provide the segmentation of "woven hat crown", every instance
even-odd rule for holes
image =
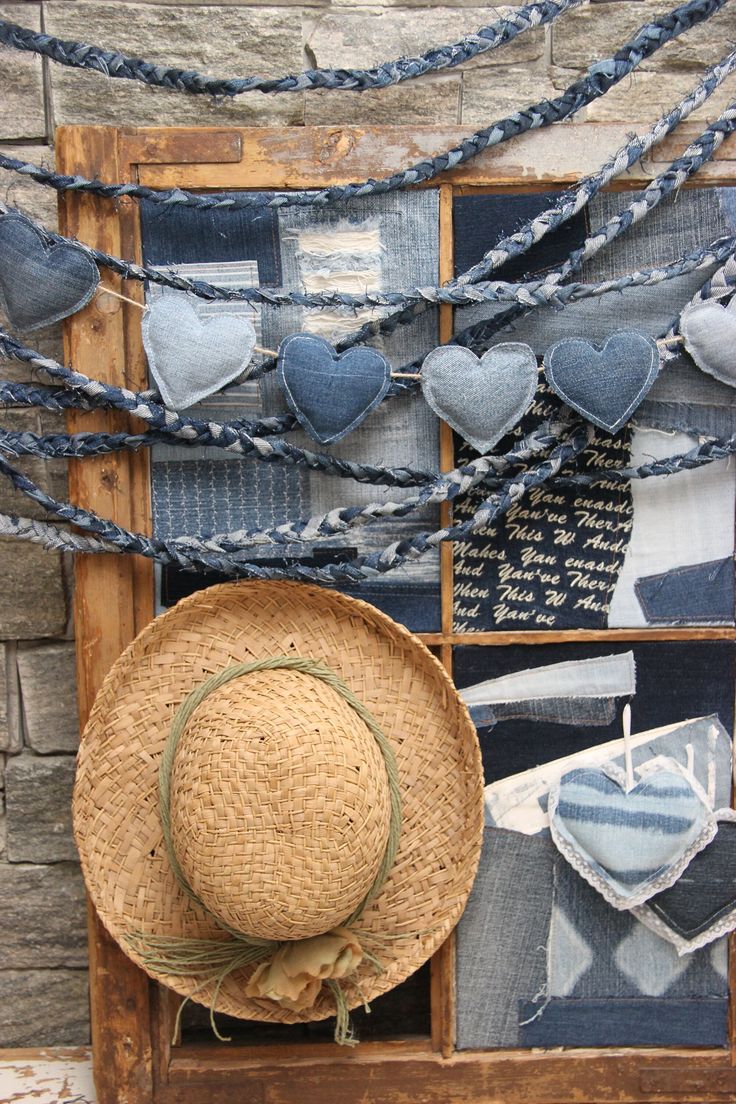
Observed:
[[[257,938],[292,941],[321,934],[341,924],[362,901],[374,881],[386,848],[390,819],[390,800],[385,764],[373,735],[349,704],[326,683],[298,671],[277,669],[254,672],[235,679],[208,695],[192,713],[179,740],[170,781],[171,839],[178,862],[192,890],[214,916],[235,931]]]

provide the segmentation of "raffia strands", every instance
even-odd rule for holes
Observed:
[[[383,970],[368,953],[353,977],[342,980],[347,1010],[375,998],[409,976],[437,949],[459,918],[475,874],[482,836],[482,770],[474,727],[447,674],[410,633],[368,605],[315,587],[242,583],[211,588],[185,599],[149,625],[112,668],[101,688],[82,741],[74,800],[74,826],[85,878],[99,915],[114,938],[127,947],[134,960],[177,991],[236,1017],[293,1023],[335,1015],[335,997],[325,985],[312,1010],[291,1010],[275,1001],[246,996],[250,967],[224,977],[219,991],[190,968],[173,975],[152,939],[145,962],[136,943],[137,932],[200,941],[191,950],[199,960],[217,952],[209,943],[228,936],[180,890],[169,866],[158,816],[158,768],[174,712],[194,686],[235,663],[268,660],[282,653],[320,657],[370,713],[393,749],[402,790],[403,822],[398,852],[382,891],[367,903],[356,934],[364,946],[376,948]],[[338,871],[337,843],[350,849],[341,816],[324,816],[324,805],[339,788],[340,770],[351,790],[345,802],[357,801],[371,774],[362,751],[338,719],[333,741],[343,754],[320,753],[330,728],[325,698],[319,696],[319,725],[311,711],[302,723],[296,706],[305,691],[318,703],[317,683],[295,671],[281,670],[233,681],[206,700],[186,732],[181,777],[200,788],[191,810],[207,808],[229,826],[211,834],[214,861],[201,863],[233,905],[244,895],[228,884],[228,870],[265,913],[271,890],[279,890],[268,848],[276,847],[289,870],[284,890],[294,916],[318,905],[321,887]],[[324,829],[316,841],[295,830],[271,833],[270,825],[293,825],[294,805],[305,799]],[[228,814],[245,790],[247,809],[268,802],[273,818],[244,825]],[[188,791],[178,789],[179,754],[171,778],[187,809]],[[351,710],[334,694],[327,708]],[[368,730],[362,729],[366,744],[382,762]],[[236,724],[229,723],[235,694],[239,693]],[[288,894],[290,874],[302,879],[295,892]],[[207,761],[218,764],[214,776],[201,768]],[[296,791],[295,763],[305,772]],[[364,766],[357,783],[353,755]],[[260,783],[266,759],[270,786]],[[236,741],[238,756],[224,753]]]
[[[374,88],[383,88],[420,77],[428,73],[455,67],[482,54],[504,46],[525,31],[552,22],[565,12],[580,5],[583,0],[541,0],[520,7],[493,23],[451,44],[435,47],[416,57],[402,57],[368,69],[344,68],[318,68],[276,78],[245,77],[235,78],[215,78],[204,75],[191,68],[183,69],[173,68],[126,56],[121,52],[83,43],[68,41],[23,27],[6,20],[0,20],[0,42],[7,47],[44,56],[61,65],[98,72],[106,77],[139,81],[147,85],[174,91],[222,97],[234,97],[248,92],[275,93],[302,92],[323,89],[359,92]]]

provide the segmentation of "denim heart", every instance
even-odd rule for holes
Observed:
[[[451,345],[432,350],[424,360],[421,372],[421,383],[424,396],[430,408],[480,453],[487,452],[519,421],[530,405],[538,383],[537,361],[532,349],[524,343],[502,343],[487,351],[480,359],[468,349]]]
[[[582,338],[564,339],[551,346],[544,355],[546,380],[563,401],[600,428],[615,433],[628,421],[653,385],[659,370],[659,352],[655,341],[649,336],[632,331],[621,331],[610,336],[600,349]]]
[[[177,411],[187,408],[215,393],[242,374],[250,362],[256,340],[255,329],[248,319],[231,315],[220,315],[203,321],[183,294],[164,294],[153,303],[144,316],[142,326],[143,342],[150,370],[166,407]]]
[[[639,920],[673,944],[681,955],[697,950],[736,928],[736,823],[731,819],[734,815],[733,810],[721,810],[714,815],[719,821],[717,833],[711,843],[693,858],[687,869],[673,885],[650,898],[646,904],[635,909],[634,913]]]
[[[711,301],[692,304],[685,308],[680,317],[680,332],[684,339],[685,347],[697,366],[726,385],[736,387],[736,296],[727,306]]]
[[[673,760],[657,760],[650,770],[641,770],[639,780],[627,792],[624,777],[613,764],[605,768],[577,768],[564,775],[549,794],[550,831],[555,844],[570,864],[617,909],[628,909],[641,904],[655,894],[674,883],[692,859],[715,835],[717,825],[699,783]]]
[[[390,385],[390,366],[384,357],[374,349],[364,346],[352,348],[340,355],[324,338],[306,333],[298,333],[289,336],[281,342],[278,355],[278,377],[289,406],[305,430],[322,445],[337,442],[359,425],[384,398]]]
[[[46,242],[39,232],[21,215],[0,215],[0,305],[13,327],[23,331],[29,331],[51,324],[77,312],[89,303],[101,279],[96,265],[78,248],[71,244]]]

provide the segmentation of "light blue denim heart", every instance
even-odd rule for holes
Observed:
[[[165,405],[175,411],[183,410],[217,392],[244,373],[250,363],[256,340],[255,329],[247,318],[224,314],[202,320],[185,295],[176,292],[164,294],[155,300],[144,316],[142,326],[143,342],[150,370]]]
[[[641,772],[637,783],[627,793],[623,776],[612,764],[605,768],[577,768],[565,774],[549,794],[550,828],[554,842],[568,862],[616,908],[626,909],[639,905],[677,880],[692,858],[710,842],[717,830],[716,820],[698,783],[673,760],[663,760],[652,769]]]
[[[424,396],[430,408],[480,453],[488,452],[505,434],[515,426],[531,404],[538,382],[538,370],[535,354],[527,344],[510,342],[500,344],[485,352],[480,360],[470,349],[452,345],[434,349],[424,360],[421,371],[421,385]]]
[[[652,386],[659,372],[659,352],[655,341],[647,335],[632,331],[621,331],[610,336],[600,349],[581,338],[564,339],[554,344],[544,354],[546,380],[563,401],[600,428],[615,433],[629,420]]]
[[[321,444],[330,444],[340,440],[359,425],[384,398],[390,385],[391,369],[385,358],[375,350],[366,346],[353,347],[340,355],[324,338],[306,333],[290,335],[280,344],[278,356],[278,377],[289,406],[305,430]]]
[[[35,228],[21,215],[10,214],[0,216],[0,305],[13,327],[23,331],[31,331],[58,321],[75,313],[87,305],[96,291],[100,278],[96,265],[74,245],[62,243],[47,243]]]
[[[736,295],[727,306],[711,301],[692,304],[685,308],[680,317],[680,332],[684,339],[685,347],[697,366],[723,383],[736,388]]]

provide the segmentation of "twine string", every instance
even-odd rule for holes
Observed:
[[[163,837],[171,870],[182,892],[230,936],[229,940],[199,939],[135,931],[128,940],[150,970],[164,976],[205,977],[199,989],[211,984],[210,1021],[215,1035],[223,1041],[227,1041],[216,1029],[214,1010],[222,984],[229,975],[245,966],[268,960],[285,943],[236,930],[214,914],[193,890],[182,869],[174,847],[171,829],[171,778],[179,740],[193,713],[208,696],[234,679],[259,671],[286,669],[306,674],[325,683],[349,705],[371,732],[383,758],[388,786],[390,812],[388,838],[378,870],[366,894],[350,915],[338,926],[349,928],[361,917],[366,907],[381,891],[393,866],[400,841],[402,814],[400,783],[395,755],[388,739],[370,712],[335,672],[322,663],[304,657],[284,655],[232,665],[206,679],[187,695],[176,711],[163,749],[159,770],[159,808]],[[345,994],[337,980],[329,979],[328,985],[336,1004],[335,1040],[345,1046],[353,1043]],[[183,1003],[177,1016],[176,1033],[179,1025]]]

